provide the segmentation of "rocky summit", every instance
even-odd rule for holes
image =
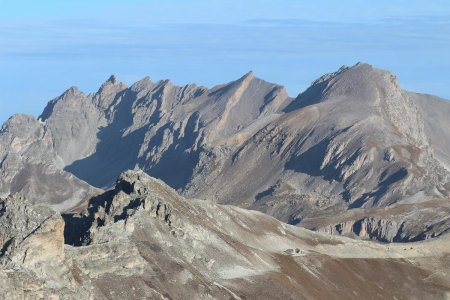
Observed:
[[[450,225],[450,102],[436,97],[409,92],[401,89],[394,75],[364,63],[359,63],[351,67],[343,67],[314,81],[308,89],[295,98],[291,98],[282,86],[259,79],[251,71],[236,81],[208,88],[192,84],[180,87],[167,80],[154,82],[145,78],[128,87],[112,75],[96,93],[86,94],[73,87],[49,103],[37,120],[30,116],[15,115],[2,126],[0,133],[0,194],[4,197],[19,192],[35,203],[46,203],[59,211],[69,210],[113,187],[115,180],[122,172],[138,167],[150,175],[160,179],[186,197],[212,200],[217,203],[234,205],[267,213],[284,222],[324,232],[387,242],[403,242],[423,240],[446,234]]]
[[[78,211],[61,215],[44,205],[32,202],[21,196],[12,195],[0,202],[0,276],[1,294],[4,299],[256,299],[287,299],[444,299],[450,296],[450,240],[448,235],[432,240],[413,243],[383,244],[314,232],[281,222],[265,214],[227,205],[220,205],[208,200],[185,199],[160,180],[150,177],[140,169],[121,174],[113,189],[92,198],[78,207]]]

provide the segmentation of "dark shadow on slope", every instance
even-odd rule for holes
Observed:
[[[8,249],[12,244],[14,240],[12,237],[11,239],[10,239],[5,242],[4,243],[1,249],[0,250],[0,257],[4,256],[5,254],[8,250]]]
[[[280,92],[283,88],[279,86],[274,86],[268,94],[264,96],[264,100],[263,104],[259,107],[259,114],[263,113],[267,106],[269,106],[276,98],[279,94]],[[291,102],[290,105],[292,102],[291,100]],[[285,100],[287,100],[286,98]]]
[[[118,176],[124,171],[135,167],[137,157],[146,132],[148,131],[148,126],[140,128],[124,136],[123,135],[125,130],[133,124],[133,116],[132,107],[136,97],[135,93],[128,89],[118,94],[117,98],[122,98],[115,110],[116,113],[112,122],[109,126],[101,128],[97,135],[99,140],[95,153],[88,157],[77,161],[71,165],[66,167],[65,170],[94,186],[101,188],[110,187]],[[157,107],[151,117],[151,124],[155,123],[159,118],[159,107]]]
[[[139,208],[144,206],[147,195],[141,196],[140,191],[135,189],[135,183],[119,178],[116,182],[115,188],[95,197],[91,198],[88,203],[87,209],[81,213],[77,213],[61,214],[65,223],[64,232],[64,242],[69,245],[76,246],[86,246],[95,242],[95,234],[97,229],[108,224],[126,220],[136,212]],[[169,205],[158,201],[153,212],[169,226],[172,226],[172,209]],[[123,193],[127,194],[132,196],[123,202]],[[118,202],[114,202],[119,194]]]
[[[373,199],[375,203],[380,200],[381,197],[386,194],[390,187],[394,184],[401,181],[406,178],[408,174],[408,170],[404,168],[401,168],[389,176],[386,170],[381,176],[382,181],[378,184],[377,189],[371,192],[365,193],[359,198],[350,204],[349,208],[358,208],[362,207],[365,203],[371,199]],[[387,177],[384,179],[382,178]]]
[[[173,140],[167,149],[161,153],[161,158],[156,162],[147,162],[143,160],[138,163],[148,174],[162,180],[175,189],[181,189],[185,187],[191,178],[199,160],[199,156],[202,149],[194,147],[198,139],[199,133],[196,129],[196,125],[200,116],[196,113],[189,117],[185,128],[182,133],[180,128],[173,131],[173,124],[167,124],[159,129],[155,135],[150,141],[148,146],[150,150],[165,143],[164,137],[165,131],[170,130],[172,131]],[[202,144],[200,139],[199,144]]]
[[[95,214],[99,209],[100,207],[104,207],[106,212],[110,210],[111,202],[116,192],[115,190],[111,190],[101,195],[94,197],[89,201],[89,205],[87,211],[83,214],[62,214],[63,219],[65,223],[64,232],[64,238],[65,244],[76,246],[82,246],[87,245],[91,242],[91,238],[89,230],[96,220],[98,226],[103,226],[102,221],[94,219]]]
[[[351,126],[337,131],[331,136],[327,138],[322,140],[318,143],[314,145],[304,152],[298,155],[294,156],[285,164],[285,168],[292,170],[296,172],[303,173],[315,177],[322,177],[326,180],[333,180],[340,181],[339,175],[337,171],[333,161],[331,161],[326,165],[321,168],[324,160],[327,154],[327,150],[329,146],[333,141],[335,137],[345,133],[351,128]]]
[[[116,178],[124,171],[134,169],[137,165],[151,176],[161,179],[171,186],[176,189],[184,187],[192,175],[199,158],[199,151],[194,151],[193,146],[196,142],[199,134],[196,130],[199,114],[193,114],[189,119],[183,132],[172,123],[168,123],[157,129],[156,132],[146,146],[148,152],[155,148],[163,148],[157,154],[162,156],[156,160],[144,155],[138,158],[147,133],[155,127],[160,121],[164,89],[161,88],[152,95],[151,100],[147,98],[136,99],[136,94],[128,89],[118,95],[121,99],[116,108],[114,118],[111,124],[101,129],[98,134],[99,143],[94,154],[84,159],[77,161],[64,169],[92,185],[101,188],[108,188],[112,186]],[[148,105],[154,105],[154,108],[145,126],[125,135],[124,133],[133,123],[133,105],[137,106]],[[165,135],[167,130],[172,134],[173,141],[168,140]]]
[[[285,167],[300,173],[308,174],[308,175],[317,177],[318,176],[327,176],[324,172],[326,170],[321,170],[321,165],[326,154],[327,150],[330,140],[327,139],[320,142],[299,155],[294,157],[286,163]]]
[[[306,91],[302,93],[289,104],[283,111],[287,113],[291,112],[298,109],[304,108],[304,107],[319,103],[323,98],[324,93],[328,85],[328,81],[324,81],[313,85],[306,90]]]
[[[266,190],[263,191],[259,193],[255,196],[255,200],[258,201],[262,200],[264,197],[268,196],[273,195],[273,194],[275,190],[275,186],[272,186],[270,187]]]
[[[50,101],[44,109],[42,113],[38,118],[39,119],[44,120],[44,121],[48,119],[53,113],[54,107],[57,102],[58,101],[53,100],[51,101]]]
[[[336,133],[331,137],[325,139],[314,145],[304,152],[298,155],[294,156],[285,164],[285,168],[314,177],[321,177],[325,180],[329,181],[334,180],[342,183],[345,189],[347,188],[348,181],[344,181],[340,176],[339,171],[343,166],[339,165],[340,161],[335,161],[334,156],[326,165],[322,166],[323,161],[327,154],[327,150],[335,137],[347,131],[351,127],[348,127]],[[408,170],[405,168],[398,168],[383,172],[380,176],[380,181],[375,189],[364,194],[349,205],[349,208],[361,208],[367,201],[372,200],[376,203],[390,190],[391,186],[405,179],[408,175]],[[349,158],[345,160],[345,165],[352,165],[357,158],[361,155],[361,149],[357,149]],[[345,190],[341,195],[348,202],[351,198],[351,191]]]

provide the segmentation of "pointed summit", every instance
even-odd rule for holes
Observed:
[[[246,83],[248,83],[254,79],[255,79],[255,77],[253,71],[249,71],[237,80],[233,82],[231,82],[231,85]]]
[[[251,69],[250,71],[245,74],[245,75],[240,78],[242,79],[252,79],[256,76],[254,76],[254,73]]]
[[[149,90],[152,88],[153,84],[150,77],[147,76],[142,79],[134,83],[130,88],[132,91],[137,92],[145,90]]]
[[[123,83],[118,81],[115,75],[111,75],[106,82],[103,83],[96,94],[95,95],[94,102],[101,108],[105,109],[111,104],[115,97],[117,93],[127,88],[126,84]]]
[[[237,80],[231,82],[225,85],[224,86],[224,91],[225,91],[233,93],[240,90],[242,91],[246,89],[248,86],[255,78],[253,71],[249,71]]]
[[[111,75],[100,87],[97,93],[98,94],[100,94],[111,89],[113,89],[119,91],[124,89],[128,87],[127,86],[125,83],[119,81],[115,75]]]
[[[61,98],[69,96],[73,96],[78,94],[82,94],[82,92],[77,88],[79,87],[73,86],[71,87],[64,92],[60,97]]]
[[[104,83],[115,84],[117,83],[117,79],[115,75],[113,75],[115,74],[111,75],[107,81]]]
[[[125,85],[125,84],[118,81],[116,76],[115,75],[111,75],[101,86],[99,90],[99,92],[106,87],[111,86],[121,85]]]

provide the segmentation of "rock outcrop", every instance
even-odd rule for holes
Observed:
[[[0,202],[1,243],[0,272],[1,296],[10,299],[21,298],[71,299],[249,299],[258,295],[258,299],[313,299],[426,298],[445,298],[450,292],[450,275],[449,271],[450,239],[446,236],[424,242],[386,245],[317,233],[282,223],[267,215],[231,206],[219,205],[207,200],[185,199],[161,181],[150,177],[141,170],[124,172],[119,178],[114,189],[91,199],[80,213],[64,214],[64,221],[58,214],[42,205],[33,205],[22,197],[14,196]]]
[[[34,205],[22,196],[13,195],[0,201],[0,282],[1,287],[0,297],[4,299],[59,299],[58,293],[69,293],[72,286],[69,268],[65,265],[64,240],[64,222],[60,214],[54,211],[44,204]],[[80,297],[85,293],[80,292]]]
[[[24,198],[17,195],[13,195],[4,200],[0,200],[0,239],[2,262],[14,265],[18,264],[26,266],[35,266],[38,264],[53,261],[57,262],[63,260],[63,255],[64,239],[62,235],[64,231],[64,222],[60,215],[54,212],[49,208],[45,206],[33,206]]]

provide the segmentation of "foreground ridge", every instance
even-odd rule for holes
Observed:
[[[114,189],[91,199],[81,213],[63,215],[64,219],[44,206],[31,204],[22,197],[13,196],[0,202],[0,246],[3,250],[0,259],[0,281],[4,297],[46,298],[59,297],[66,299],[90,298],[123,299],[149,298],[158,299],[194,298],[199,299],[244,299],[257,295],[261,299],[303,298],[308,299],[356,299],[378,297],[389,298],[411,296],[419,298],[442,298],[450,292],[450,278],[448,260],[450,240],[446,237],[419,243],[385,245],[316,233],[282,223],[264,214],[235,207],[219,205],[205,200],[186,200],[161,181],[150,177],[140,170],[124,172],[119,178]]]

